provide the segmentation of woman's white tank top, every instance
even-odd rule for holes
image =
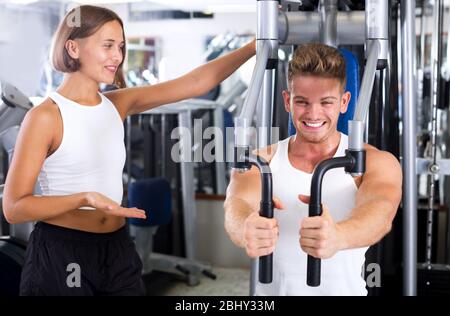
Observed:
[[[49,96],[58,106],[61,114],[63,126],[63,134],[62,141],[58,149],[44,161],[38,179],[43,195],[49,196],[54,195],[68,195],[83,192],[98,192],[121,204],[123,193],[122,174],[126,155],[124,143],[124,131],[123,122],[116,108],[110,100],[100,93],[101,103],[94,106],[81,105],[55,92]]]

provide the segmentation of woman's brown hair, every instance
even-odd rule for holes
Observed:
[[[55,34],[51,51],[51,59],[54,69],[64,73],[77,72],[80,68],[80,61],[71,57],[68,52],[65,45],[68,40],[82,39],[90,36],[93,34],[106,23],[111,21],[115,21],[119,22],[122,28],[123,37],[125,41],[123,23],[120,17],[114,12],[108,9],[100,7],[87,5],[83,5],[73,9],[67,13],[61,22]],[[126,46],[121,47],[123,59],[117,70],[114,83],[118,88],[122,88],[126,86],[124,79],[122,66],[125,59]]]

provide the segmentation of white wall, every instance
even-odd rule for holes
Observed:
[[[44,11],[34,10],[17,10],[0,5],[0,79],[7,81],[15,86],[27,95],[35,95],[38,90],[43,68],[46,58],[46,50],[51,38],[50,29],[47,20],[47,15]]]
[[[255,34],[256,30],[256,13],[216,13],[213,19],[164,20],[160,20],[144,22],[128,22],[128,17],[127,6],[123,5],[115,5],[109,7],[121,16],[125,25],[125,35],[128,37],[157,37],[161,39],[162,50],[160,55],[166,60],[166,72],[164,76],[161,80],[168,80],[183,74],[203,63],[202,56],[204,52],[204,42],[207,36],[212,36],[227,32],[232,32],[236,34]]]
[[[158,37],[161,41],[161,55],[165,61],[165,71],[161,80],[168,80],[183,74],[203,63],[204,43],[206,37],[228,32],[239,34],[255,34],[256,28],[256,13],[216,13],[213,19],[162,20],[128,23],[128,5],[110,5],[109,7],[119,14],[124,21],[126,37]],[[48,20],[48,15],[44,10],[34,9],[19,10],[13,9],[11,5],[0,5],[0,78],[14,84],[27,95],[35,95],[38,90],[44,64],[47,58],[47,49],[50,44],[52,36]]]

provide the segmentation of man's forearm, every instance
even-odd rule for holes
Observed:
[[[224,204],[225,214],[225,229],[233,243],[242,248],[246,247],[245,246],[244,241],[244,236],[243,236],[245,220],[252,212],[251,208],[249,204],[243,200],[238,198],[227,198]]]
[[[341,236],[341,250],[370,246],[376,243],[384,237],[391,229],[393,219],[397,209],[392,204],[385,200],[378,199],[374,199],[354,209],[349,219],[337,223]]]

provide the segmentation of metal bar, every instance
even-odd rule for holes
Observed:
[[[377,66],[378,58],[380,50],[380,46],[379,41],[375,40],[369,42],[368,52],[368,56],[361,85],[360,92],[358,99],[354,117],[354,121],[360,121],[364,122],[366,118],[368,109],[370,105],[370,101],[372,93],[375,74]]]
[[[216,194],[225,194],[227,184],[226,175],[225,155],[224,150],[224,138],[217,135],[216,134],[214,138],[215,158],[214,160],[215,168]],[[226,130],[224,124],[224,109],[222,106],[218,106],[214,111],[213,116],[214,126],[222,131],[222,135],[226,135]]]
[[[161,114],[161,165],[161,177],[166,178],[167,156],[167,139],[166,139],[168,134],[167,127],[167,121],[166,114]]]
[[[278,6],[278,1],[267,0],[257,1],[257,60],[250,84],[248,94],[243,107],[241,114],[235,124],[236,128],[236,132],[235,145],[242,146],[249,146],[248,134],[250,125],[259,96],[262,95],[261,100],[263,103],[262,107],[261,120],[265,120],[263,124],[271,126],[272,120],[272,104],[266,104],[272,100],[273,95],[268,95],[267,89],[261,90],[261,84],[265,87],[271,83],[273,85],[274,79],[267,79],[274,74],[268,74],[267,68],[269,59],[277,59],[279,35],[279,24],[278,19],[279,15]],[[255,295],[255,292],[259,267],[258,260],[252,258],[251,263],[250,286],[250,296]],[[270,138],[270,131],[258,140],[264,144],[264,139]],[[238,131],[244,127],[241,133]],[[258,127],[263,126],[258,123]]]
[[[430,168],[431,163],[432,165],[432,160],[427,158],[417,158],[416,161],[416,170],[417,174],[430,173],[431,173]],[[436,162],[437,169],[434,174],[445,175],[450,175],[450,159],[437,159]]]
[[[294,45],[317,41],[320,39],[320,32],[319,32],[321,20],[319,12],[279,12],[278,18],[279,34],[280,43],[287,45]],[[342,45],[355,45],[364,44],[366,39],[365,28],[365,15],[364,11],[351,11],[345,12],[341,11],[336,14],[337,34],[337,44]]]
[[[403,50],[402,57],[402,88],[403,124],[403,141],[402,146],[404,183],[403,188],[403,258],[404,264],[403,277],[404,295],[411,296],[415,296],[417,292],[417,189],[416,160],[417,150],[415,125],[416,123],[416,101],[415,88],[416,84],[415,77],[416,64],[415,15],[416,0],[401,1],[401,37]]]
[[[257,123],[258,131],[258,146],[259,148],[268,146],[271,142],[271,136],[270,129],[272,125],[273,113],[273,97],[275,92],[274,89],[274,80],[275,70],[269,69],[265,71],[262,89],[261,98],[261,105],[258,109],[258,119]]]
[[[250,121],[252,120],[253,116],[259,96],[261,87],[263,81],[266,65],[269,57],[270,49],[270,43],[267,41],[262,41],[258,51],[256,64],[253,72],[249,87],[247,96],[244,102],[244,105],[239,118],[246,119]]]
[[[330,46],[337,47],[337,0],[320,0],[319,5],[319,13],[321,18],[320,29],[319,34],[320,32],[320,42]]]
[[[425,60],[425,48],[426,42],[425,44],[426,30],[426,20],[425,16],[427,3],[424,0],[422,3],[420,21],[420,45],[419,52],[420,50],[419,56],[420,58],[418,64],[419,66],[417,72],[418,87],[417,92],[417,113],[421,113],[418,117],[417,126],[417,130],[419,133],[423,126],[423,114],[422,116],[424,103],[423,97],[424,85]]]
[[[132,160],[131,147],[131,126],[132,122],[131,115],[129,115],[126,119],[126,128],[127,128],[126,132],[127,136],[126,147],[126,155],[127,159],[126,160],[127,180],[127,191],[131,182],[131,164]]]
[[[432,110],[430,138],[431,146],[431,159],[432,163],[430,166],[431,173],[428,178],[429,189],[428,196],[427,224],[426,235],[426,251],[425,264],[431,266],[433,241],[433,221],[435,192],[435,182],[438,180],[436,171],[437,165],[437,148],[436,141],[438,125],[437,127],[438,104],[440,93],[441,62],[442,34],[442,22],[443,2],[440,0],[436,0],[434,4],[433,11],[434,27],[431,59],[432,71],[431,85],[432,97],[431,112]]]
[[[260,96],[260,106],[258,107],[257,116],[258,138],[258,148],[265,147],[271,143],[271,130],[273,115],[273,99],[275,91],[274,90],[274,82],[275,70],[265,69],[263,84]],[[259,262],[256,258],[251,261],[250,290],[250,294],[252,297],[255,293],[257,278],[259,274]]]
[[[225,95],[222,95],[217,101],[218,104],[225,109],[226,109],[232,105],[234,101],[238,96],[242,95],[247,88],[246,84],[241,80],[238,80]]]
[[[180,133],[180,141],[182,145],[183,155],[180,163],[181,171],[182,200],[184,233],[185,242],[186,258],[191,260],[195,260],[196,254],[196,240],[195,227],[196,217],[195,194],[193,182],[194,182],[194,173],[193,162],[188,158],[192,156],[192,146],[191,148],[192,141],[190,133]],[[187,130],[192,131],[191,112],[189,111],[183,111],[178,114],[179,126],[182,130]],[[189,281],[189,284],[195,284],[199,283],[197,275],[190,274],[188,277]]]
[[[387,20],[389,16],[388,13],[388,6],[389,8],[388,0],[365,0],[366,33],[366,39],[387,39],[389,34],[388,29],[388,25]]]
[[[260,93],[266,67],[269,56],[271,45],[269,41],[261,40],[258,46],[256,64],[253,71],[251,80],[241,113],[240,113],[239,117],[235,118],[235,146],[248,147],[250,143],[250,130],[251,124]]]

